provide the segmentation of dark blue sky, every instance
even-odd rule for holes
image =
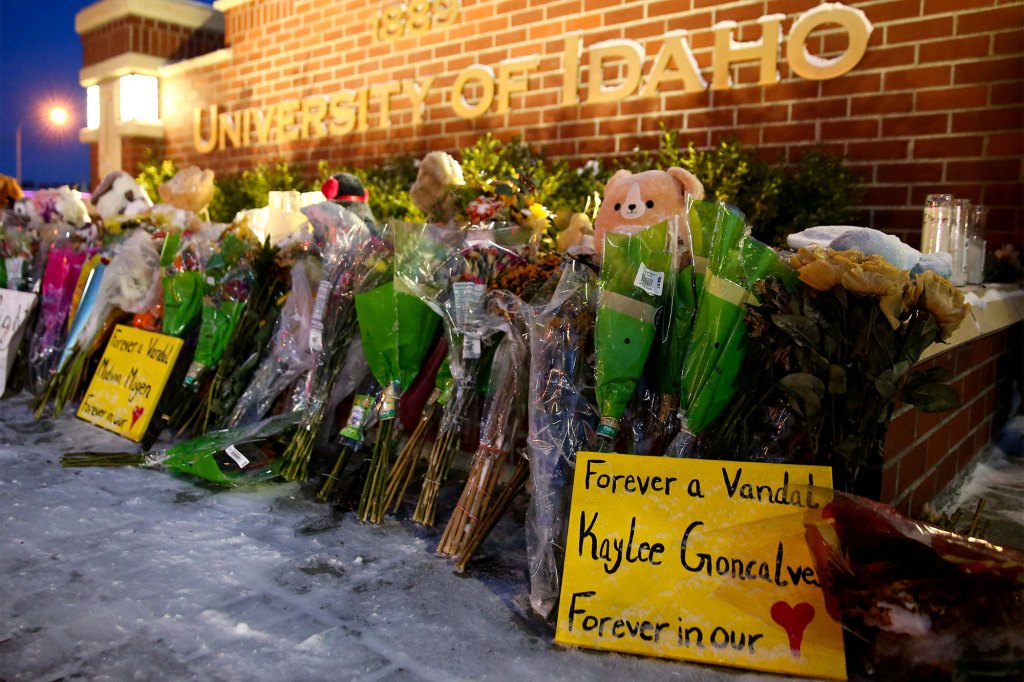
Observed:
[[[15,132],[19,122],[23,120],[22,175],[26,185],[33,181],[47,186],[68,183],[78,183],[85,189],[89,184],[89,148],[78,141],[78,130],[85,125],[85,90],[79,86],[78,77],[82,64],[81,42],[74,29],[74,14],[90,3],[82,0],[0,0],[0,173],[15,176]],[[43,113],[50,99],[64,101],[72,117],[62,132],[56,132],[46,122]]]
[[[78,132],[85,124],[85,91],[79,84],[79,72],[82,67],[81,41],[74,28],[74,14],[92,3],[88,0],[0,0],[0,172],[14,177],[16,167],[15,134],[19,121],[23,121],[22,173],[25,183],[35,182],[43,187],[76,182],[85,190],[98,183],[99,178],[89,178],[89,148],[78,141]],[[72,116],[62,132],[53,131],[44,118],[47,102],[57,99],[65,103]]]

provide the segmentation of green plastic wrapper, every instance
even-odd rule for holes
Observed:
[[[742,214],[737,209],[729,209],[722,216],[712,237],[707,270],[699,300],[692,336],[684,364],[681,400],[681,407],[686,416],[686,428],[696,435],[707,424],[708,398],[701,401],[698,397],[713,372],[735,372],[734,368],[719,366],[720,361],[728,362],[734,357],[730,354],[723,357],[723,353],[733,334],[743,327],[744,303],[748,295],[740,248],[749,231]]]
[[[385,409],[380,418],[393,418],[395,414],[394,402],[412,383],[418,374],[435,334],[440,318],[420,299],[403,291],[397,291],[393,278],[383,285],[365,293],[357,293],[354,298],[364,354],[373,375],[382,386],[390,388],[390,407]]]
[[[223,355],[239,321],[244,313],[254,284],[254,273],[248,265],[242,265],[234,269],[225,276],[221,282],[211,287],[212,291],[203,299],[200,326],[196,349],[185,380],[187,386],[195,386],[206,372],[217,365]]]
[[[199,259],[190,249],[188,244],[182,244],[182,235],[178,232],[169,232],[165,240],[159,263],[165,274],[162,279],[163,289],[163,333],[177,337],[183,336],[201,313],[203,299],[207,290],[206,278],[200,267]]]
[[[608,232],[605,236],[604,257],[599,283],[600,295],[595,331],[596,359],[596,394],[601,421],[598,434],[613,439],[618,431],[618,422],[634,392],[656,336],[656,317],[667,300],[667,291],[674,279],[672,247],[676,238],[666,221],[631,235]]]
[[[198,437],[175,445],[162,454],[147,460],[147,465],[158,465],[170,471],[196,477],[221,486],[232,487],[269,480],[277,476],[280,463],[277,453],[284,449],[285,438],[293,430],[301,417],[301,413],[286,413],[246,426],[211,432]]]
[[[743,319],[746,310],[742,307],[738,322],[728,331],[722,330],[727,336],[720,346],[718,359],[705,381],[690,404],[688,416],[688,427],[694,433],[700,433],[715,419],[729,403],[739,388],[736,379],[742,365],[746,350],[748,335]],[[790,290],[795,284],[795,272],[777,255],[776,250],[748,236],[742,242],[740,248],[741,279],[747,292],[743,305],[752,298],[756,282],[770,276],[779,277]]]

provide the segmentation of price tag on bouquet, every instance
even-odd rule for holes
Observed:
[[[5,391],[7,379],[12,368],[32,310],[36,304],[37,294],[7,289],[0,289],[0,396]]]
[[[138,442],[142,439],[152,418],[183,344],[182,339],[137,329],[124,325],[117,325],[113,332],[77,413],[79,418]]]
[[[847,679],[841,624],[830,615],[804,534],[806,525],[820,521],[831,492],[831,470],[823,467],[648,457],[580,452],[577,459],[556,635],[557,643],[822,678]]]

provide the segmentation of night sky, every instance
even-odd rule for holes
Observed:
[[[51,186],[76,183],[85,191],[100,180],[89,176],[89,148],[78,141],[78,132],[85,124],[85,90],[79,84],[79,73],[82,67],[82,46],[74,27],[75,13],[92,3],[87,0],[0,0],[0,172],[14,177],[16,168],[15,137],[19,121],[23,121],[22,174],[25,185]],[[51,102],[63,102],[72,117],[60,132],[47,122],[45,112]]]

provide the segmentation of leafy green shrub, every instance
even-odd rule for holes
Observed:
[[[158,191],[160,185],[174,176],[178,170],[175,163],[171,160],[165,159],[160,161],[155,158],[152,149],[148,149],[145,161],[139,162],[137,167],[138,173],[136,180],[145,190],[154,204],[162,201]]]
[[[700,150],[691,142],[683,149],[680,143],[680,132],[663,129],[656,152],[641,151],[629,158],[624,166],[635,172],[679,166],[693,172],[703,182],[706,199],[732,204],[744,213],[755,237],[768,244],[783,245],[787,234],[817,225],[846,223],[854,217],[856,204],[863,193],[858,178],[843,162],[843,158],[816,147],[804,151],[797,164],[788,166],[781,161],[773,164],[757,158],[753,149],[732,138],[723,140],[718,147]]]
[[[278,161],[271,163],[262,163],[237,175],[219,177],[215,179],[216,192],[208,208],[212,220],[216,222],[231,222],[240,210],[263,207],[268,203],[268,192],[286,190],[309,191],[309,179],[301,176],[298,168],[287,162]]]
[[[796,165],[787,168],[779,200],[777,217],[772,223],[773,229],[772,240],[781,243],[787,234],[800,231],[816,225],[839,225],[850,224],[856,213],[856,206],[863,194],[863,189],[857,176],[843,164],[843,158],[830,153],[818,146],[804,151]]]

